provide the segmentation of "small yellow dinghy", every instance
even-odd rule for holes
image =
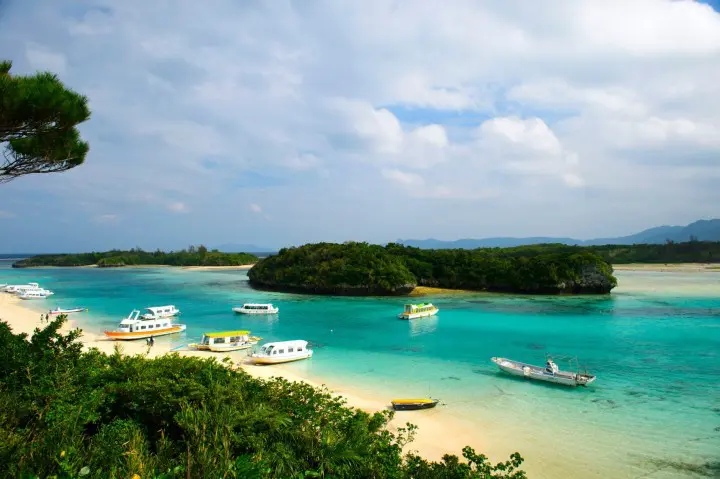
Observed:
[[[392,405],[395,410],[414,410],[427,409],[434,408],[438,404],[439,400],[437,399],[423,398],[418,399],[395,399],[391,401]]]

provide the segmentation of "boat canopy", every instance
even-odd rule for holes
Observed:
[[[424,398],[420,399],[394,399],[390,402],[397,404],[426,404],[434,402],[436,400],[431,399]]]
[[[248,330],[235,330],[237,331],[214,332],[208,333],[204,333],[204,336],[211,338],[222,338],[247,335],[251,332]]]

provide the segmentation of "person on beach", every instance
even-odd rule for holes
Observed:
[[[154,338],[152,335],[149,339],[149,345],[152,346],[153,346],[155,341],[154,342]]]

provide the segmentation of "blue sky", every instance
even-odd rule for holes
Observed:
[[[13,60],[15,74],[51,69],[71,87],[88,96],[94,116],[80,128],[92,149],[85,165],[63,174],[21,178],[0,187],[0,252],[69,251],[134,247],[172,249],[192,244],[252,243],[270,248],[306,242],[360,240],[383,242],[401,238],[515,236],[605,237],[632,233],[659,224],[683,224],[720,215],[720,14],[705,2],[656,0],[448,1],[413,0],[240,2],[225,0],[159,2],[86,0],[69,3],[46,0],[0,1],[0,57]]]

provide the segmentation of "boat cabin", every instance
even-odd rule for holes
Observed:
[[[264,304],[251,303],[247,303],[239,307],[233,308],[233,312],[234,311],[238,313],[251,314],[274,314],[278,313],[279,309],[272,304],[268,303]]]
[[[166,305],[168,306],[150,307],[146,308],[145,312],[142,316],[143,319],[150,319],[169,318],[177,315],[181,312],[176,309],[174,305]]]
[[[229,344],[241,342],[249,342],[250,338],[249,335],[251,331],[245,330],[238,330],[235,331],[207,333],[203,334],[200,345],[207,346],[223,344]]]
[[[140,312],[139,310],[133,310],[128,317],[122,320],[116,332],[127,333],[145,332],[150,333],[155,330],[160,330],[172,327],[171,320],[170,318],[152,319],[139,318]]]
[[[410,314],[422,313],[427,312],[432,312],[437,308],[431,303],[422,303],[420,304],[406,304],[405,307],[404,312]]]

